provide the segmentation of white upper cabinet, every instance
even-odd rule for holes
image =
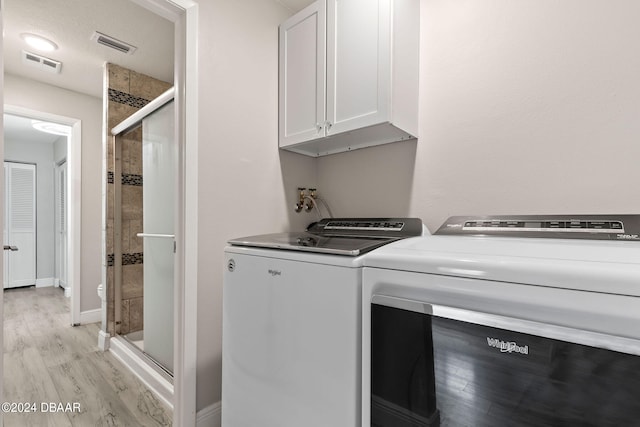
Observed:
[[[282,147],[314,139],[324,135],[325,109],[325,80],[326,62],[325,49],[326,5],[325,0],[320,0],[289,19],[280,26],[279,95],[279,121],[280,143]]]
[[[320,0],[287,20],[280,27],[279,143],[281,148],[312,156],[319,156],[413,138],[417,137],[418,115],[419,0]]]

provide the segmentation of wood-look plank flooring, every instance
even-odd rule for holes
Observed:
[[[70,305],[61,288],[34,288],[5,289],[4,301],[4,402],[35,403],[37,408],[36,413],[4,413],[4,427],[21,426],[171,426],[171,410],[164,405],[118,360],[108,352],[101,352],[97,346],[99,324],[70,327]],[[73,412],[41,412],[43,403],[64,404],[80,404],[80,410]]]

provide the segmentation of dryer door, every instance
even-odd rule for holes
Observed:
[[[626,339],[624,347],[637,354],[631,354],[573,342],[583,340],[596,342],[596,336],[576,329],[573,334],[567,328],[419,302],[374,296],[371,306],[371,425],[379,427],[447,426],[582,426],[610,426],[635,425],[640,417],[640,367],[639,344]],[[611,337],[612,346],[620,343],[619,337]],[[567,337],[561,340],[549,336]],[[603,345],[609,345],[605,337]]]

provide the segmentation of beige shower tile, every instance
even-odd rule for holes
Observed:
[[[144,242],[142,237],[138,237],[137,234],[143,232],[143,220],[131,220],[129,229],[130,235],[129,245],[130,253],[139,253],[143,252],[143,246]]]
[[[114,159],[114,147],[115,141],[113,137],[109,135],[108,140],[106,145],[107,145],[106,159],[107,163],[107,171],[113,172],[115,168]]]
[[[130,247],[130,220],[121,220],[121,250],[123,254],[127,254],[131,252]]]
[[[138,297],[130,300],[130,331],[133,332],[138,331],[143,329],[143,297]]]
[[[129,149],[129,173],[133,174],[142,175],[143,166],[142,151],[142,144],[141,140],[133,141],[132,139]]]
[[[121,200],[122,218],[123,220],[142,219],[143,212],[142,209],[142,187],[140,186],[123,185],[121,188]]]
[[[121,141],[121,154],[120,158],[121,172],[124,174],[130,174],[130,151],[131,141],[125,137]]]
[[[125,137],[131,140],[141,142],[142,140],[142,126],[139,126],[135,128],[126,133]]]
[[[115,281],[115,266],[108,266],[107,269],[106,279],[107,281],[106,285],[107,287],[107,301],[110,307],[114,299],[115,293],[114,289],[115,289],[114,283]]]
[[[107,64],[108,74],[108,87],[122,92],[129,93],[130,89],[130,70],[115,64],[109,63]]]
[[[139,109],[126,104],[117,103],[113,101],[109,101],[108,114],[108,130],[110,135],[112,129],[134,113]]]
[[[126,334],[131,331],[130,326],[130,300],[122,300],[121,309],[121,315],[120,334]]]
[[[139,97],[148,100],[152,100],[170,88],[173,84],[168,83],[134,71],[130,71],[130,92],[132,96]]]
[[[132,265],[126,265],[122,266],[122,299],[129,299],[143,296],[143,264],[134,264]]]
[[[115,195],[114,184],[108,183],[107,186],[107,219],[112,220],[113,220],[114,216],[114,211]]]
[[[113,219],[107,219],[105,234],[106,246],[106,254],[110,254],[114,252],[113,237]]]
[[[141,157],[141,140],[135,137],[142,137],[138,132],[125,135],[122,141],[122,155],[121,157],[122,173],[127,174],[141,174],[141,165],[139,165]]]

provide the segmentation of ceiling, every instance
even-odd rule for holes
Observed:
[[[173,81],[174,33],[173,23],[127,0],[4,0],[4,38],[3,53],[5,72],[96,97],[102,98],[104,63],[111,62],[165,81]],[[30,120],[5,115],[5,137],[27,141],[53,141],[60,137],[31,129]],[[130,55],[103,46],[90,39],[96,30],[137,47],[136,51]],[[22,49],[63,63],[59,75],[22,61]],[[32,33],[46,37],[58,45],[58,49],[52,52],[39,51],[28,46],[21,37],[21,33]]]
[[[278,3],[279,3],[285,7],[293,12],[296,12],[301,10],[305,7],[313,3],[316,0],[274,0]]]
[[[5,141],[17,141],[29,143],[52,143],[61,138],[61,135],[47,133],[34,129],[31,124],[32,120],[28,118],[6,114],[4,115],[4,135]]]
[[[103,65],[108,61],[166,81],[173,81],[173,23],[127,0],[4,0],[4,56],[5,72],[25,77],[52,85],[102,98]],[[21,50],[26,50],[63,63],[59,75],[22,62]],[[137,50],[131,55],[126,54],[98,44],[90,39],[95,30],[136,46]],[[21,33],[32,33],[46,37],[58,45],[58,49],[52,52],[38,51],[26,45],[21,37]]]
[[[110,62],[165,81],[173,81],[174,35],[173,23],[128,0],[4,0],[4,41],[3,52],[5,72],[96,97],[102,98],[104,63]],[[23,62],[22,55],[23,50],[62,62],[61,72],[57,74]],[[136,47],[135,52],[130,55],[102,46],[91,40],[95,30]],[[24,33],[32,33],[46,37],[58,45],[58,49],[52,52],[42,52],[29,47],[20,36]],[[293,12],[298,11],[311,4],[314,0],[273,0]],[[28,125],[29,121],[9,120],[5,119],[5,133],[18,132],[13,126]],[[31,126],[21,126],[22,132],[26,132]],[[40,138],[37,134],[27,138]]]

